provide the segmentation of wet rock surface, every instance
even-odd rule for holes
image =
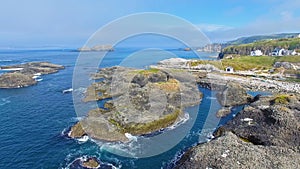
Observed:
[[[300,113],[299,109],[300,105],[300,99],[299,95],[291,94],[279,94],[281,95],[269,96],[261,96],[256,98],[250,105],[246,107],[232,120],[214,132],[214,136],[218,137],[207,143],[201,144],[188,150],[178,163],[177,168],[271,168],[290,168],[295,169],[300,167]]]
[[[93,83],[87,90],[86,95],[83,101],[87,102],[92,101],[97,101],[109,98],[112,100],[106,102],[103,108],[96,109],[89,112],[86,118],[85,118],[71,128],[70,136],[74,138],[81,137],[86,134],[95,139],[109,141],[120,141],[125,142],[129,139],[125,136],[125,132],[134,135],[141,135],[153,132],[167,127],[184,118],[183,107],[199,104],[202,96],[195,81],[193,81],[194,77],[186,72],[178,71],[154,69],[142,70],[120,67],[103,68],[97,73],[92,75],[92,79],[102,79],[102,81]],[[82,129],[77,128],[80,125]]]
[[[3,73],[5,74],[0,75],[0,88],[18,88],[30,86],[36,84],[37,82],[36,78],[41,75],[55,73],[62,69],[64,69],[64,66],[60,65],[53,64],[48,62],[31,62],[29,63],[16,65],[6,66],[1,66],[0,69],[8,71],[8,73]]]

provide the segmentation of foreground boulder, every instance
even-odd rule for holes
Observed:
[[[260,97],[258,101],[254,102],[247,107],[237,115],[234,119],[223,126],[223,129],[234,132],[238,136],[247,140],[257,145],[272,146],[282,146],[297,150],[299,153],[300,151],[300,97],[292,94],[279,94],[281,95]]]
[[[199,145],[189,150],[178,163],[177,168],[271,168],[288,168],[295,169],[300,167],[300,102],[300,96],[293,94],[279,94],[281,95],[269,96],[261,96],[243,110],[237,114],[237,116],[226,124],[215,131],[214,135],[216,138],[210,142]]]
[[[216,169],[239,168],[259,168],[278,169],[283,168],[296,169],[300,167],[300,154],[288,148],[284,147],[278,147],[270,146],[272,147],[258,146],[253,144],[249,142],[246,142],[229,131],[228,133],[225,133],[223,137],[220,137],[208,143],[202,144],[195,147],[191,149],[184,155],[176,168],[183,169],[202,169],[209,168]]]

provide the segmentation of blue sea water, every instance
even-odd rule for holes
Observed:
[[[65,134],[67,131],[78,119],[73,106],[72,93],[63,94],[62,91],[72,87],[72,80],[73,70],[79,53],[69,49],[67,50],[4,50],[0,51],[0,65],[8,65],[17,64],[35,61],[47,61],[66,66],[66,68],[54,74],[46,75],[42,76],[43,80],[36,85],[24,88],[16,89],[0,89],[0,168],[80,168],[79,166],[69,165],[75,160],[81,157],[91,156],[96,157],[103,163],[109,165],[103,165],[102,168],[108,167],[112,165],[118,168],[149,168],[153,169],[160,168],[172,168],[177,158],[184,151],[202,141],[206,141],[208,135],[216,126],[215,121],[218,121],[214,114],[220,107],[214,98],[214,93],[207,89],[199,88],[205,94],[199,107],[190,107],[185,110],[190,113],[199,113],[194,125],[190,132],[180,143],[165,153],[155,156],[147,158],[127,158],[112,154],[97,144],[91,141],[84,143],[80,143],[75,140],[67,138]],[[134,49],[120,49],[109,53],[100,66],[105,67],[117,65],[127,56],[135,51]],[[168,50],[183,58],[196,58],[197,56],[191,52],[176,50]],[[217,125],[223,124],[242,108],[237,106],[230,116],[221,120]],[[217,54],[199,53],[202,59],[212,59],[208,57]],[[203,127],[207,131],[201,132]],[[211,121],[207,122],[207,116]],[[98,55],[92,52],[91,55]]]

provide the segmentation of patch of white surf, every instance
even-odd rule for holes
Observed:
[[[76,139],[79,143],[84,143],[88,141],[89,140],[89,136],[85,135],[81,137]]]
[[[138,138],[137,136],[134,136],[129,133],[125,133],[125,135],[129,140],[130,141],[135,141],[136,142]]]
[[[68,93],[73,92],[73,88],[68,88],[70,89],[66,89],[61,92],[65,94],[66,93]]]
[[[11,101],[8,99],[11,97],[7,97],[5,98],[1,98],[0,101],[0,106],[3,106],[10,103]]]
[[[187,122],[188,121],[190,117],[188,113],[185,113],[183,117],[175,123],[172,125],[166,128],[168,130],[172,130]]]

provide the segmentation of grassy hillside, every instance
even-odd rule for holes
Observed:
[[[222,50],[222,54],[229,54],[246,55],[250,55],[251,51],[259,49],[260,50],[266,55],[267,55],[271,52],[277,47],[279,47],[291,50],[298,49],[300,49],[300,38],[284,38],[286,39],[268,40],[264,40],[251,43],[247,44],[236,45],[230,46],[227,47]]]
[[[232,41],[230,41],[226,44],[236,45],[252,43],[258,41],[270,39],[278,39],[287,38],[291,38],[298,35],[300,33],[280,33],[282,34],[265,35],[261,35],[246,37],[242,37]]]
[[[223,70],[227,67],[230,66],[234,68],[234,70],[240,71],[241,70],[268,70],[272,68],[275,62],[285,62],[300,63],[300,56],[282,56],[278,57],[268,56],[261,56],[257,57],[249,56],[241,56],[231,59],[213,60],[214,61],[208,60],[203,60],[195,61],[190,64],[193,66],[195,66],[199,64],[210,64],[222,70]]]

